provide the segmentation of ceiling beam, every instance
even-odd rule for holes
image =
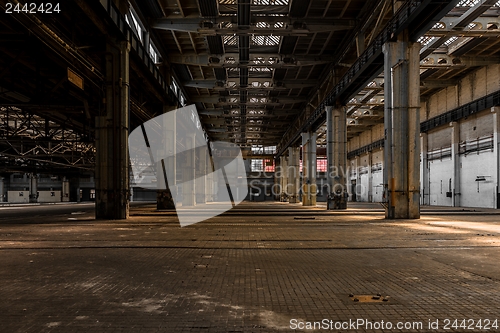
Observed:
[[[254,54],[250,53],[249,61],[240,61],[240,58],[238,54],[225,54],[220,56],[204,54],[194,54],[190,54],[170,55],[168,59],[169,63],[176,64],[183,64],[196,66],[198,65],[214,67],[236,68],[237,67],[268,67],[273,68],[301,66],[308,66],[320,64],[327,64],[333,62],[333,58],[329,56],[290,56],[275,54]]]
[[[444,54],[433,53],[421,60],[420,65],[421,68],[438,68],[454,66],[468,67],[472,67],[485,66],[496,64],[500,64],[500,57],[455,57]]]
[[[252,16],[250,19],[251,28],[247,30],[239,28],[223,29],[215,28],[221,23],[229,22],[234,24],[238,23],[236,16],[232,17],[222,17],[208,19],[200,18],[188,18],[172,19],[164,18],[151,21],[151,28],[155,29],[201,33],[206,35],[225,34],[267,34],[290,33],[315,32],[350,29],[354,28],[357,22],[351,19],[337,19],[333,20],[328,18],[304,18],[298,19],[279,16]],[[257,28],[254,26],[258,23],[283,23],[285,28],[279,29]]]
[[[241,104],[252,105],[261,105],[278,106],[282,104],[293,103],[302,103],[308,100],[304,97],[300,96],[296,97],[283,97],[279,96],[271,98],[267,97],[249,95],[247,99],[256,98],[266,98],[266,101],[258,102],[252,102],[248,101],[244,102],[236,101],[229,101],[232,97],[225,98],[218,95],[212,95],[210,96],[192,96],[190,99],[191,102],[198,103],[210,103],[224,105],[237,105]]]
[[[236,83],[233,87],[230,82],[235,82],[236,80],[231,81],[227,82],[221,86],[216,80],[195,80],[185,81],[181,84],[186,87],[197,88],[201,88],[221,90],[246,90],[250,91],[263,90],[275,90],[286,89],[303,88],[317,86],[320,82],[316,80],[308,80],[286,81],[274,81],[270,78],[266,79],[262,78],[249,78],[249,87],[241,87]],[[252,83],[259,83],[259,86],[252,86]],[[262,86],[266,83],[268,83],[268,86]]]
[[[463,30],[467,25],[475,20],[497,2],[497,0],[480,0],[477,4],[469,9],[463,14],[448,24],[447,29],[454,30]],[[432,41],[426,45],[422,47],[420,53],[422,58],[426,57],[433,52],[443,44],[449,37],[444,36]]]
[[[429,80],[425,79],[427,80],[421,80],[420,83],[420,87],[429,89],[444,88],[451,86],[457,85],[459,82],[459,80]]]
[[[496,29],[492,30],[469,30],[465,31],[463,30],[451,31],[431,30],[424,36],[437,37],[487,37],[492,38],[500,36],[500,30]]]

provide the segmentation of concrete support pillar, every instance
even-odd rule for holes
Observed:
[[[29,202],[32,203],[36,203],[38,198],[38,188],[37,190],[38,183],[38,179],[36,175],[34,174],[30,174],[29,177]]]
[[[80,190],[81,192],[80,184],[80,178],[77,178],[76,195],[76,202],[79,203],[80,203],[82,198],[81,199]],[[97,201],[97,198],[96,199]]]
[[[195,165],[196,153],[196,149],[191,149],[188,151],[184,152],[185,160],[183,164],[184,168],[182,170],[182,206],[196,206],[196,190],[195,186],[196,170]],[[186,137],[186,147],[195,147],[195,135]]]
[[[302,133],[302,145],[303,167],[302,199],[303,206],[316,206],[316,195],[317,191],[316,178],[316,142],[317,134],[312,132]]]
[[[452,203],[453,207],[460,207],[460,193],[461,195],[460,186],[460,173],[461,173],[459,152],[460,134],[460,127],[458,122],[451,122],[450,125],[452,128],[452,134],[451,147],[452,151],[451,153],[452,157],[453,171],[451,179]]]
[[[288,182],[288,169],[289,169],[287,156],[282,155],[280,158],[280,167],[279,171],[280,175],[280,201],[285,202],[288,200],[287,190]]]
[[[405,40],[401,40],[397,42],[389,42],[384,45],[384,94],[385,106],[384,115],[385,137],[384,162],[384,193],[387,206],[386,211],[386,218],[397,219],[420,218],[419,198],[420,164],[419,114],[420,110],[419,69],[419,59],[420,43],[411,43]]]
[[[373,202],[373,188],[372,169],[372,152],[370,151],[367,156],[367,174],[368,180],[367,189],[363,189],[366,190],[368,192],[367,195],[367,201],[369,202]]]
[[[69,202],[70,200],[70,185],[69,180],[65,177],[64,176],[62,182],[62,186],[61,197],[62,195],[61,201],[64,202]]]
[[[176,174],[177,163],[176,152],[176,144],[175,140],[176,136],[176,115],[174,114],[169,118],[167,123],[167,118],[163,118],[165,122],[161,125],[164,130],[163,136],[165,152],[157,152],[157,156],[165,156],[163,161],[165,170],[173,170],[172,174]],[[157,210],[175,209],[174,201],[170,189],[178,185],[177,184],[176,179],[168,181],[165,177],[162,163],[158,163],[156,167],[157,181],[158,186],[157,193]],[[163,106],[163,114],[176,109],[176,106]]]
[[[286,190],[289,199],[289,203],[299,203],[298,197],[298,193],[300,184],[300,171],[299,167],[300,159],[300,147],[288,147],[288,161],[289,165],[288,170],[288,182]]]
[[[214,185],[214,178],[212,170],[213,171],[214,170],[212,162],[209,155],[207,153],[207,166],[208,170],[207,174],[205,178],[205,191],[206,201],[209,202],[213,202],[214,200],[214,189],[213,191]]]
[[[0,202],[4,202],[5,200],[5,193],[4,178],[2,177],[0,177]]]
[[[500,107],[492,107],[491,110],[493,113],[493,121],[494,125],[493,136],[494,155],[495,157],[497,174],[496,175],[496,208],[500,210]]]
[[[280,188],[282,182],[281,169],[281,158],[278,159],[274,161],[275,169],[274,173],[273,174],[273,184],[271,188],[271,194],[274,200],[280,200],[281,193]]]
[[[429,171],[429,166],[427,157],[428,147],[428,137],[427,133],[420,133],[420,140],[421,152],[420,156],[421,162],[420,172],[421,186],[421,205],[430,205],[430,199],[429,194],[430,194]]]
[[[198,166],[195,168],[199,171],[196,175],[195,187],[196,189],[196,203],[204,204],[207,202],[206,193],[206,188],[205,190],[206,183],[205,179],[208,172],[208,168],[207,161],[208,150],[201,149],[197,158],[196,162]]]
[[[327,203],[327,210],[347,209],[347,135],[346,114],[344,108],[333,108],[327,105],[326,109],[327,119],[327,160],[328,168],[327,177],[329,192]]]
[[[96,186],[96,219],[127,219],[129,212],[129,175],[128,139],[129,127],[129,59],[130,43],[126,41],[107,44],[106,53],[106,96],[105,101],[106,115],[96,117],[96,172],[95,176]]]
[[[361,173],[360,175],[361,167],[361,158],[359,155],[355,157],[356,177],[354,181],[354,187],[352,183],[351,182],[352,192],[352,201],[357,202],[361,200],[360,195],[359,186],[360,188],[361,178]]]

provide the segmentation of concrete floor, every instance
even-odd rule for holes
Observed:
[[[266,203],[244,203],[224,215],[181,229],[173,212],[156,212],[153,205],[133,205],[130,219],[125,221],[97,221],[93,219],[93,205],[85,204],[0,207],[0,332],[362,332],[441,332],[500,331],[500,297],[500,212],[496,210],[431,207],[424,208],[421,220],[384,221],[382,208],[374,204],[351,204],[346,212],[326,212],[323,206],[308,209],[296,204]],[[380,293],[380,300],[371,298]]]

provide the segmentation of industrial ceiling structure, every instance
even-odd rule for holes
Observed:
[[[457,84],[458,80],[476,67],[500,62],[499,2],[488,0],[421,1],[307,0],[108,0],[96,1],[68,0],[61,4],[60,12],[51,14],[22,12],[23,1],[13,1],[22,10],[7,14],[7,1],[0,1],[0,145],[1,171],[8,172],[63,166],[92,170],[95,133],[95,117],[103,113],[106,48],[108,39],[128,39],[131,44],[130,83],[130,120],[132,129],[164,111],[164,105],[176,106],[195,103],[208,139],[234,142],[243,148],[276,146],[276,155],[280,155],[290,146],[297,145],[301,131],[318,131],[318,145],[324,145],[325,106],[345,107],[348,118],[348,137],[351,138],[383,121],[383,45],[405,30],[411,40],[421,42],[421,97],[423,101],[438,90]]]

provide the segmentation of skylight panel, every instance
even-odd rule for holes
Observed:
[[[449,46],[450,45],[458,39],[458,37],[454,37],[456,36],[449,38],[448,40],[443,43],[447,46]]]
[[[271,36],[256,35],[252,35],[251,39],[251,43],[252,45],[261,46],[275,46],[279,45],[281,38],[280,36],[276,36],[270,35]]]
[[[252,4],[255,5],[288,5],[289,1],[287,0],[252,0]]]
[[[481,1],[479,0],[461,0],[457,5],[456,7],[472,7],[479,3]]]
[[[432,41],[433,41],[435,37],[425,36],[421,36],[417,41],[423,46],[427,45],[428,44]]]
[[[238,46],[238,39],[236,35],[225,35],[221,37],[223,37],[223,41],[224,45],[233,46]]]

